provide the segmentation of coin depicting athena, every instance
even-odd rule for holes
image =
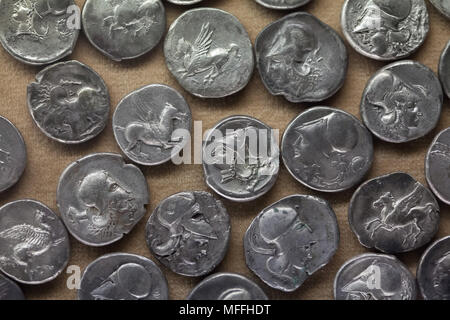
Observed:
[[[77,10],[74,0],[2,0],[0,3],[0,42],[7,52],[20,61],[27,64],[36,65],[42,65],[51,63],[71,54],[77,40],[79,32],[77,28],[76,14]]]
[[[0,274],[0,301],[11,300],[25,300],[24,294],[23,293],[21,289],[15,282]]]
[[[154,48],[160,41],[165,31],[166,25],[166,18],[164,6],[160,0],[87,0],[84,5],[82,15],[83,30],[91,44],[101,52],[113,60],[118,61],[137,58],[145,54]]]
[[[344,34],[352,47],[359,53],[365,56],[376,60],[387,61],[402,59],[417,51],[424,42],[429,30],[429,17],[426,5],[424,0],[346,0],[342,10],[341,24]]]
[[[335,213],[329,204],[324,200],[316,197],[303,195],[293,195],[277,202],[262,211],[253,221],[244,236],[244,248],[247,265],[261,280],[271,287],[286,292],[292,292],[299,288],[307,278],[327,264],[337,251],[339,240],[339,229]]]
[[[110,107],[110,100],[107,86],[101,77],[93,70],[87,66],[77,61],[70,61],[57,63],[46,68],[37,74],[35,82],[29,84],[27,92],[28,107],[35,123],[44,134],[55,141],[68,144],[78,144],[89,140],[101,133],[107,124]]]
[[[313,0],[255,0],[257,3],[261,5],[270,9],[287,10],[291,9],[295,9],[305,5],[311,2]]]
[[[348,61],[347,49],[341,37],[330,27],[309,13],[299,12],[288,15],[266,27],[257,37],[255,45],[257,65],[261,78],[265,86],[271,94],[284,96],[287,100],[295,103],[304,102],[315,102],[324,100],[332,96],[342,87],[347,73]]]
[[[147,182],[139,168],[131,164],[126,164],[121,155],[110,153],[98,153],[86,156],[69,165],[61,175],[57,191],[57,204],[63,220],[69,231],[75,238],[86,245],[95,246],[104,246],[120,240],[124,235],[130,232],[133,228],[146,213],[146,206],[149,202],[149,194]]]
[[[449,19],[450,19],[450,0],[430,0],[430,1],[439,12]]]
[[[442,201],[450,206],[450,175],[445,173],[450,173],[450,128],[447,128],[438,134],[432,143],[426,157],[425,169],[427,181],[434,194]]]
[[[252,75],[254,67],[254,57],[251,42],[247,32],[237,18],[222,10],[211,8],[199,8],[186,11],[171,25],[165,40],[164,51],[167,67],[182,87],[193,95],[204,98],[221,98],[235,93],[243,89],[249,81]]]
[[[450,98],[450,41],[449,41],[446,46],[441,56],[439,66],[439,75],[444,91],[448,98]]]

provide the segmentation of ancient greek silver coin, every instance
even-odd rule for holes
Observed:
[[[71,54],[77,40],[79,32],[77,28],[76,13],[76,8],[74,0],[4,0],[0,2],[0,42],[7,52],[20,61],[27,64],[38,65],[49,64]]]
[[[223,259],[227,251],[231,229],[229,216],[221,201],[215,199],[210,193],[196,191],[178,193],[167,198],[160,203],[151,216],[146,226],[146,241],[151,252],[161,263],[176,273],[186,276],[201,276],[210,273]]]
[[[1,274],[0,275],[0,301],[9,300],[25,300],[24,294],[23,293],[20,287],[14,282]]]
[[[347,0],[343,7],[341,21],[343,31],[350,44],[356,51],[365,56],[376,60],[389,61],[401,59],[406,57],[418,50],[425,40],[429,30],[429,17],[426,5],[424,0]]]
[[[8,120],[0,115],[0,193],[8,189],[17,183],[25,170],[27,159],[27,154],[24,140],[18,129]]]
[[[46,68],[37,74],[36,81],[30,84],[27,91],[28,107],[35,123],[46,136],[61,143],[74,144],[85,142],[97,136],[106,126],[108,119],[110,107],[110,100],[107,87],[100,75],[87,66],[77,61],[69,61],[55,64]]]
[[[439,66],[439,76],[445,93],[450,99],[450,41],[449,41],[441,56]],[[450,1],[449,4],[450,6]]]
[[[336,192],[348,189],[359,183],[364,177],[372,166],[374,149],[371,136],[369,132],[357,118],[343,111],[327,107],[314,107],[302,113],[289,124],[283,136],[282,143],[282,157],[285,165],[293,177],[304,185],[312,189],[324,192]]]
[[[246,116],[231,116],[218,123],[206,136],[203,148],[203,168],[207,185],[220,195],[232,201],[243,202],[255,200],[269,191],[277,180],[279,169],[279,149],[276,134],[269,126],[254,118]]]
[[[430,0],[430,1],[439,12],[449,19],[450,19],[450,0]]]
[[[174,4],[181,5],[191,5],[199,3],[204,0],[165,0],[167,1]]]
[[[174,155],[178,155],[188,141],[184,138],[190,133],[192,122],[192,116],[189,106],[183,97],[175,90],[170,87],[163,85],[149,85],[133,92],[126,96],[119,104],[114,112],[113,121],[114,134],[117,142],[123,152],[132,160],[137,163],[144,165],[157,165],[169,161]]]
[[[349,210],[349,224],[361,244],[367,248],[380,250],[385,253],[395,254],[412,251],[421,247],[431,241],[438,231],[439,223],[439,204],[431,192],[408,174],[399,172],[379,177],[366,182],[357,189],[351,200]]]
[[[304,12],[297,12],[289,15],[269,25],[258,35],[255,45],[257,65],[261,78],[265,86],[271,94],[284,96],[287,100],[295,103],[304,102],[315,102],[324,100],[332,96],[342,87],[347,73],[348,61],[347,49],[341,37],[330,27],[322,22],[312,15]]]
[[[166,279],[164,275],[157,265],[152,261],[144,257],[136,255],[124,253],[115,253],[102,256],[91,263],[87,266],[82,275],[78,297],[79,300],[168,300],[168,287]]]
[[[246,261],[249,268],[269,286],[282,291],[289,292],[296,290],[303,284],[305,280],[328,263],[337,251],[339,240],[339,229],[335,213],[329,204],[324,200],[316,197],[303,195],[293,195],[279,201],[265,209],[253,220],[244,237],[244,246]]]
[[[87,0],[84,5],[82,15],[83,30],[91,44],[101,52],[113,60],[118,61],[137,58],[145,54],[154,48],[160,41],[165,31],[166,25],[166,18],[164,6],[160,0],[109,0],[103,1],[91,0]]]
[[[432,143],[426,157],[425,169],[427,181],[434,194],[443,202],[450,205],[450,132],[450,128],[447,128],[438,134]]]
[[[208,277],[199,283],[190,293],[187,298],[187,300],[219,300],[223,301],[234,300],[269,300],[264,292],[256,283],[241,275],[233,273],[217,273]]]
[[[346,262],[339,270],[336,276],[334,284],[334,295],[336,300],[415,300],[417,295],[417,287],[415,278],[404,264],[395,257],[390,255],[368,253],[360,255],[353,258]]]
[[[382,140],[393,143],[403,143],[412,141],[423,137],[435,128],[440,118],[443,101],[443,94],[441,85],[438,78],[432,70],[418,62],[406,60],[391,64],[381,69],[369,80],[362,97],[361,106],[361,114],[363,121],[369,130],[377,137]]]
[[[265,7],[272,9],[286,10],[298,8],[311,2],[311,0],[255,0],[257,3]]]
[[[251,41],[245,29],[236,17],[222,10],[210,8],[200,8],[186,11],[171,26],[165,39],[164,52],[168,69],[184,89],[196,96],[206,98],[219,98],[231,95],[243,89],[249,81],[254,69],[254,58]]]
[[[432,244],[424,253],[421,258],[417,271],[417,278],[420,290],[424,299],[427,300],[450,300],[450,236],[440,239]]]
[[[21,200],[9,203],[0,208],[0,270],[11,278],[19,282],[27,284],[40,284],[48,282],[56,278],[64,269],[68,262],[70,254],[70,246],[68,234],[61,220],[51,209],[39,202],[32,200]]]
[[[92,246],[104,246],[120,240],[125,234],[129,233],[138,222],[146,214],[146,206],[149,202],[149,194],[147,182],[139,168],[131,164],[126,164],[121,155],[109,153],[99,153],[86,156],[69,165],[61,175],[57,191],[57,204],[63,220],[71,234],[82,243]]]

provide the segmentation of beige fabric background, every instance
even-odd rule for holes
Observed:
[[[224,201],[233,221],[230,247],[225,259],[216,271],[227,271],[240,273],[256,281],[272,299],[332,299],[332,289],[334,277],[339,267],[348,259],[365,251],[350,230],[347,221],[347,207],[353,190],[333,195],[322,194],[308,190],[295,181],[283,166],[275,187],[263,198],[248,204],[240,204]],[[330,201],[338,217],[341,233],[340,248],[331,263],[313,276],[297,292],[286,294],[269,289],[245,265],[242,239],[245,231],[257,213],[267,206],[283,197],[296,193],[318,195]],[[122,63],[113,62],[94,49],[82,34],[71,59],[76,59],[92,67],[103,77],[110,89],[112,111],[123,96],[144,85],[155,83],[165,83],[179,90],[190,104],[195,120],[203,120],[203,128],[210,128],[223,117],[239,114],[252,115],[283,132],[288,123],[309,105],[287,103],[282,97],[273,97],[265,90],[257,72],[243,91],[231,97],[217,100],[204,100],[194,97],[183,91],[169,73],[165,65],[161,44],[150,53],[134,61]],[[69,163],[85,155],[95,152],[121,152],[114,140],[110,121],[104,132],[91,142],[77,146],[66,146],[49,140],[33,123],[26,106],[26,87],[40,68],[23,65],[12,58],[0,48],[0,114],[11,120],[23,133],[28,149],[28,165],[22,178],[16,186],[0,196],[0,205],[16,199],[31,198],[39,200],[56,210],[56,188],[60,174]],[[116,244],[101,248],[91,248],[71,239],[72,253],[69,264],[79,265],[83,269],[89,263],[103,254],[120,251],[139,254],[153,259],[146,246],[144,239],[145,224],[151,212],[160,201],[171,194],[186,190],[206,190],[201,166],[168,164],[152,168],[142,168],[147,178],[151,194],[151,205],[146,216],[129,235]],[[437,129],[425,138],[415,142],[398,146],[376,141],[375,146],[375,162],[369,178],[399,170],[408,172],[424,184],[424,157],[430,143],[438,131],[450,126],[450,102],[446,99],[441,120]],[[349,47],[350,59],[348,77],[342,91],[322,104],[337,107],[359,116],[359,102],[367,79],[384,64],[362,57]],[[204,0],[202,5],[223,9],[237,16],[248,31],[253,42],[266,25],[288,13],[263,8],[251,0]],[[436,71],[440,54],[450,36],[450,21],[444,20],[427,0],[431,21],[431,30],[425,45],[413,57]],[[67,274],[63,274],[51,283],[34,287],[24,286],[26,297],[32,299],[76,299],[76,292],[66,288]],[[344,0],[315,0],[304,8],[331,26],[342,35],[340,28],[340,13]],[[171,299],[183,299],[200,280],[179,276],[163,268],[168,280]],[[439,237],[450,234],[450,207],[441,204],[442,219]],[[186,8],[165,2],[169,26]],[[418,260],[423,250],[399,256],[415,273]],[[85,0],[77,0],[77,5],[82,5]]]

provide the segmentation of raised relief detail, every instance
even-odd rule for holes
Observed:
[[[246,300],[252,300],[252,296],[250,292],[245,289],[241,288],[234,288],[224,291],[226,292],[221,293],[217,300],[224,301],[233,300],[237,300],[241,301]]]
[[[448,300],[450,299],[450,290],[449,292],[450,284],[450,251],[443,254],[441,258],[436,262],[432,275],[432,285],[437,294],[439,299]]]
[[[434,157],[441,157],[448,161],[449,165],[450,163],[450,146],[446,144],[440,142],[436,142],[433,146],[430,155]]]
[[[9,151],[3,146],[2,145],[2,137],[0,134],[0,174],[8,170],[9,162],[10,164],[13,160]]]

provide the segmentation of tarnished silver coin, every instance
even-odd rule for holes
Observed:
[[[393,63],[381,69],[370,78],[363,94],[360,108],[363,121],[368,128],[376,137],[387,142],[396,143],[403,143],[412,141],[423,137],[435,128],[440,118],[443,101],[443,94],[441,85],[438,78],[432,70],[416,61],[406,60]]]
[[[1,274],[0,275],[0,301],[9,300],[25,300],[25,297],[20,287],[14,282]]]
[[[0,208],[0,270],[11,278],[19,282],[27,284],[40,284],[48,282],[56,278],[64,269],[68,262],[70,254],[70,248],[69,237],[65,227],[61,220],[51,209],[39,202],[32,200],[19,200],[7,204]]]
[[[164,6],[160,0],[109,0],[105,1],[91,0],[87,0],[84,5],[82,15],[83,30],[91,44],[101,52],[113,60],[118,61],[137,58],[145,54],[154,48],[160,41],[165,32],[166,24],[166,18]]]
[[[450,300],[450,236],[440,239],[432,244],[425,252],[422,256],[417,271],[417,278],[420,290],[424,299],[429,300]]]
[[[405,265],[395,257],[390,255],[368,253],[360,255],[353,258],[346,262],[339,270],[336,276],[334,284],[334,295],[336,300],[415,300],[417,296],[417,287],[415,278]]]
[[[114,253],[102,256],[88,265],[82,275],[78,297],[79,300],[168,300],[168,286],[165,276],[157,265],[149,259],[138,255],[123,253]]]
[[[324,192],[338,192],[351,188],[360,182],[372,166],[374,149],[371,135],[359,120],[346,112],[337,109],[326,107],[314,107],[302,113],[289,124],[283,136],[282,143],[282,157],[285,165],[293,177],[304,185],[312,189]]]
[[[75,144],[87,141],[98,135],[106,126],[108,119],[110,107],[110,100],[107,87],[102,78],[93,70],[87,66],[77,61],[69,61],[55,64],[46,68],[37,74],[36,81],[30,84],[27,91],[28,107],[34,121],[41,131],[50,138],[62,143]]]
[[[27,160],[27,154],[24,140],[18,129],[8,120],[0,115],[0,193],[8,189],[18,182],[25,169]]]
[[[179,5],[191,5],[199,3],[204,0],[165,0],[168,2]]]
[[[279,149],[276,135],[272,128],[254,118],[247,116],[232,116],[222,120],[207,134],[203,147],[203,168],[207,185],[217,193],[227,199],[239,202],[252,201],[262,196],[270,190],[276,182],[279,171]]]
[[[258,35],[255,45],[257,65],[261,78],[265,86],[271,94],[284,96],[289,102],[311,102],[322,101],[332,96],[342,87],[347,73],[348,61],[347,49],[341,37],[330,27],[309,13],[299,12],[289,15],[269,25]]]
[[[157,165],[168,161],[175,155],[179,154],[188,141],[184,139],[191,130],[192,122],[192,116],[189,106],[183,97],[175,90],[170,87],[163,85],[149,85],[133,92],[126,96],[119,104],[114,112],[113,121],[113,126],[115,138],[122,151],[132,160],[137,163],[144,165]],[[184,134],[179,131],[183,130]]]
[[[444,91],[448,98],[450,98],[450,41],[449,41],[441,56],[439,66],[439,75]]]
[[[449,19],[450,19],[450,0],[430,0],[430,1],[438,11]]]
[[[303,195],[293,195],[277,202],[264,210],[253,220],[244,237],[244,246],[246,261],[249,268],[269,286],[282,291],[290,292],[299,288],[307,278],[327,264],[337,251],[339,240],[339,229],[335,213],[329,204],[324,200],[316,197]]]
[[[204,98],[219,98],[231,95],[243,89],[251,78],[254,68],[254,58],[251,41],[245,29],[236,17],[222,10],[211,8],[200,8],[186,11],[171,26],[165,39],[164,50],[167,67],[182,87],[193,95]]]
[[[255,0],[257,3],[263,6],[271,9],[286,10],[298,8],[311,2],[313,0]]]
[[[217,273],[208,277],[199,283],[190,293],[187,298],[187,300],[220,300],[224,301],[231,300],[269,300],[264,292],[256,283],[241,275],[233,273]]]
[[[393,254],[407,252],[420,248],[432,240],[439,228],[439,205],[432,192],[406,173],[398,172],[376,178],[366,182],[357,189],[351,200],[349,210],[349,222],[352,230],[362,245],[370,249],[374,248],[383,252]]]
[[[410,55],[420,48],[427,36],[429,29],[429,17],[426,5],[424,0],[347,0],[344,5],[342,11],[341,21],[343,32],[350,44],[356,51],[365,56],[376,60],[387,61],[402,59]]]
[[[71,234],[82,243],[92,246],[104,246],[120,240],[126,234],[130,232],[133,228],[146,213],[146,206],[149,202],[149,194],[147,182],[139,168],[131,164],[126,164],[121,155],[109,153],[99,153],[86,156],[69,165],[61,175],[57,191],[57,204],[63,220]]]
[[[71,54],[77,40],[79,32],[76,17],[77,8],[73,0],[1,0],[0,5],[0,42],[7,52],[17,59],[27,64],[38,65],[49,64]]]
[[[229,216],[221,201],[215,199],[210,193],[197,191],[178,193],[167,198],[160,203],[151,216],[146,227],[146,241],[151,252],[161,263],[176,273],[187,276],[200,276],[210,273],[223,259],[228,248],[230,233],[231,229]]]

